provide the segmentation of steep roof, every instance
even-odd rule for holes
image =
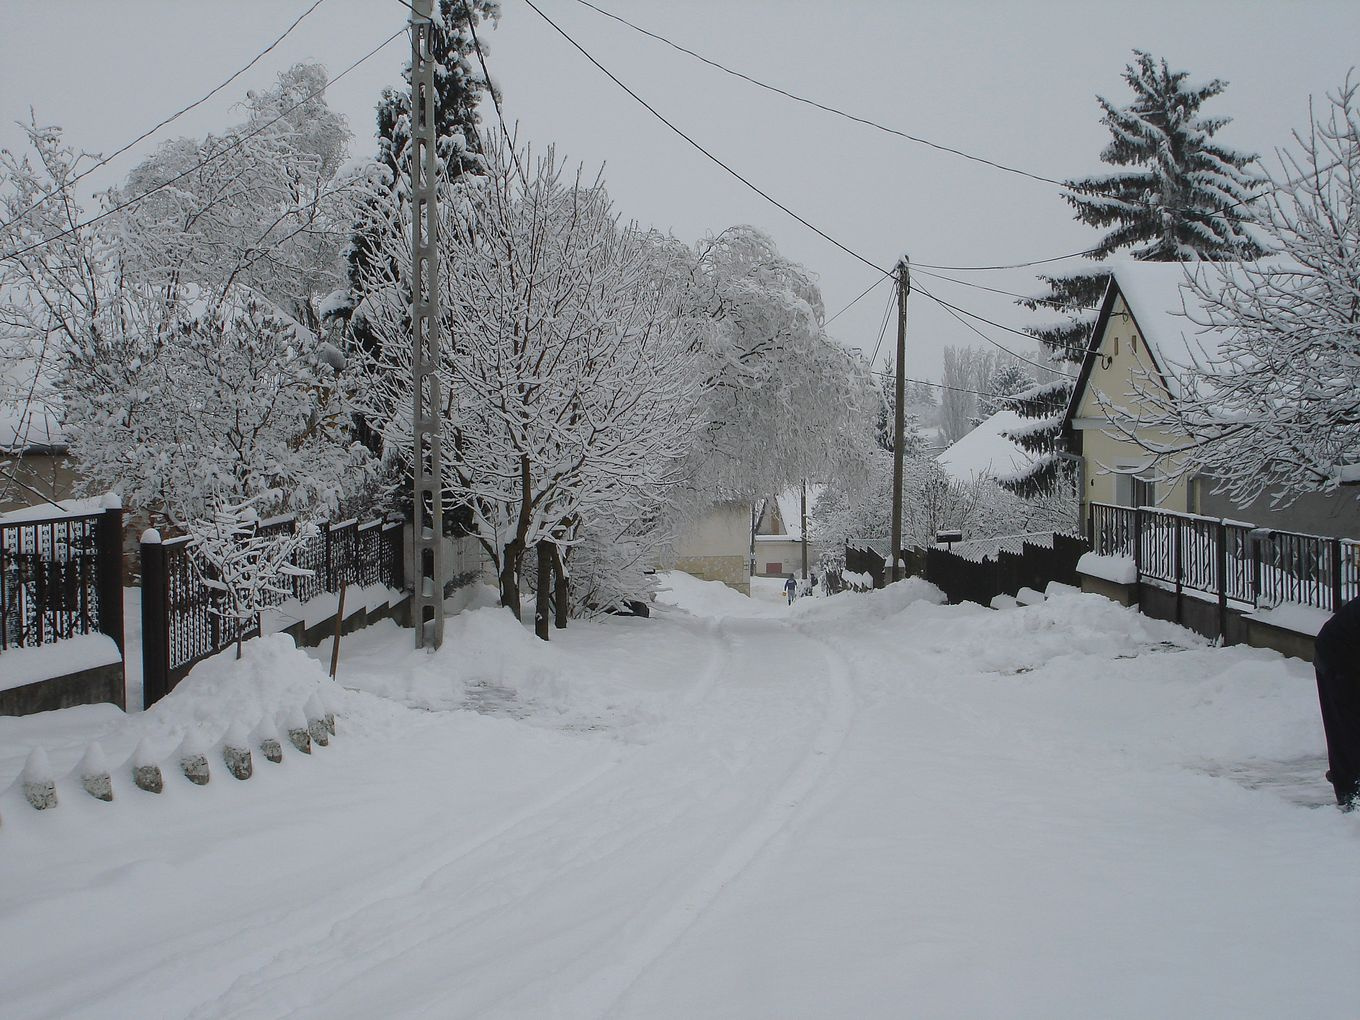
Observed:
[[[1168,392],[1175,398],[1181,395],[1181,374],[1187,369],[1208,369],[1217,358],[1226,330],[1202,325],[1204,309],[1191,288],[1186,274],[1216,272],[1226,267],[1231,272],[1231,264],[1142,262],[1131,260],[1114,260],[1103,264],[1112,277],[1089,337],[1087,347],[1064,419],[1063,429],[1069,429],[1092,373],[1097,347],[1120,296],[1128,307],[1151,360]]]
[[[1003,481],[1025,473],[1034,461],[1032,455],[1003,434],[1023,426],[1027,421],[1012,410],[1001,410],[981,423],[974,429],[936,457],[936,462],[958,481],[969,482],[980,475]]]

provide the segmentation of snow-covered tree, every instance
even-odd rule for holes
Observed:
[[[741,225],[702,240],[689,253],[676,244],[670,248],[674,274],[686,284],[685,315],[699,332],[705,425],[692,454],[690,472],[695,481],[694,491],[711,499],[732,498],[751,500],[798,485],[802,479],[828,480],[863,472],[881,399],[867,364],[828,336],[822,328],[824,311],[817,282],[809,271],[780,254],[771,237],[754,227]]]
[[[170,314],[144,291],[126,290],[115,307],[118,316],[102,315],[90,328],[71,338],[64,355],[60,389],[72,451],[88,486],[118,491],[129,504],[162,513],[181,527],[222,507],[249,502],[261,513],[334,511],[372,469],[369,455],[351,437],[352,381],[306,330],[251,299],[185,318]]]
[[[241,657],[242,638],[261,614],[291,593],[285,582],[289,576],[307,576],[311,572],[295,567],[294,561],[298,551],[314,529],[315,525],[303,523],[291,530],[262,530],[254,497],[241,501],[220,504],[205,518],[188,522],[190,564],[201,582],[214,596],[209,611],[221,618],[229,633],[235,633],[237,659]]]
[[[1143,261],[1184,261],[1197,259],[1254,258],[1262,252],[1251,229],[1252,201],[1263,181],[1251,168],[1257,157],[1229,148],[1214,137],[1232,118],[1202,115],[1199,108],[1228,88],[1221,78],[1195,84],[1186,71],[1174,71],[1147,52],[1137,50],[1122,74],[1134,97],[1124,106],[1097,96],[1111,139],[1099,157],[1114,170],[1066,181],[1065,197],[1079,221],[1105,231],[1088,256],[1096,263],[1062,274],[1042,276],[1048,292],[1020,303],[1031,309],[1063,312],[1063,319],[1030,330],[1052,353],[1059,364],[1080,362],[1097,309],[1109,279],[1098,263],[1117,252]],[[1051,415],[1011,438],[1036,455],[1032,471],[1017,484],[1030,492],[1060,484],[1054,456],[1059,422]],[[1024,414],[1028,396],[1008,406]]]
[[[134,203],[112,215],[100,228],[119,247],[119,271],[163,290],[168,303],[216,301],[238,290],[247,291],[314,331],[319,331],[319,301],[341,281],[343,256],[360,182],[341,173],[350,136],[342,116],[329,109],[324,97],[326,70],[318,64],[298,64],[280,74],[274,89],[249,93],[243,105],[248,117],[239,125],[200,140],[183,138],[165,143],[132,170],[125,182],[106,196],[110,207]]]
[[[895,361],[890,358],[884,371],[879,377],[878,388],[882,396],[876,422],[874,438],[877,448],[892,453],[895,443],[896,399],[895,390]],[[908,398],[907,407],[904,411],[904,457],[915,457],[925,452],[926,440],[920,429],[919,416],[911,410],[913,392],[908,390],[906,394]]]
[[[566,574],[574,547],[602,534],[643,540],[665,494],[678,487],[700,413],[697,344],[678,308],[677,280],[664,269],[654,237],[618,219],[601,181],[566,175],[552,151],[536,161],[525,151],[518,162],[530,168],[526,187],[511,152],[497,139],[484,137],[486,175],[441,182],[440,228],[445,257],[441,275],[444,353],[439,362],[449,400],[442,425],[449,499],[470,510],[473,530],[498,567],[503,603],[519,614],[522,560],[538,543],[548,543],[554,565]],[[393,451],[410,446],[410,343],[405,331],[409,250],[394,239],[363,282],[368,296],[360,309],[378,338],[371,361],[373,419],[388,422],[384,437]]]
[[[31,122],[24,127],[30,145],[23,151],[0,150],[0,334],[0,428],[6,435],[5,446],[0,449],[0,490],[34,496],[16,463],[29,441],[43,442],[50,424],[60,420],[60,410],[56,387],[63,349],[72,337],[81,335],[102,306],[103,282],[98,271],[100,259],[89,252],[90,230],[80,227],[81,213],[69,187],[80,154],[64,143],[60,129]]]
[[[1005,398],[1014,396],[1032,387],[1034,382],[1031,376],[1018,364],[1012,362],[1001,366],[988,378],[979,380],[979,392],[986,394],[978,397],[978,417],[979,421],[989,419],[1005,406]]]
[[[1137,382],[1144,406],[1139,422],[1110,413],[1127,437],[1163,456],[1162,466],[1179,476],[1207,475],[1240,506],[1266,494],[1278,505],[1290,504],[1300,493],[1360,485],[1360,108],[1357,104],[1360,86],[1350,77],[1329,99],[1328,109],[1279,154],[1279,168],[1270,175],[1270,190],[1260,204],[1259,219],[1271,250],[1267,258],[1255,262],[1202,264],[1188,268],[1187,332],[1209,330],[1218,338],[1216,351],[1209,345],[1203,362],[1178,371],[1174,398],[1155,378]]]

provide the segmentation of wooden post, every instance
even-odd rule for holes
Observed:
[[[1142,549],[1142,515],[1141,508],[1133,507],[1133,557],[1135,565],[1135,579],[1137,583],[1141,583]]]
[[[346,590],[347,584],[342,580],[339,591],[330,668],[330,678],[333,682],[336,678],[342,631]]]
[[[1087,507],[1087,518],[1086,523],[1087,543],[1090,550],[1099,554],[1095,544],[1095,524],[1094,520],[1095,514],[1094,505],[1088,502]]]
[[[905,346],[907,298],[910,288],[909,265],[905,254],[896,266],[898,278],[898,326],[896,356],[895,393],[896,400],[894,430],[892,512],[891,521],[890,578],[893,583],[900,579],[898,554],[902,544],[902,503],[905,391]]]
[[[142,603],[143,707],[148,708],[169,692],[169,665],[166,558],[160,535],[155,529],[149,529],[141,536],[140,551],[143,588]]]

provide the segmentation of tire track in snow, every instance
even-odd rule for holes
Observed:
[[[203,1020],[271,1002],[280,1016],[291,1015],[287,1000],[276,1000],[272,990],[289,987],[300,974],[316,966],[315,946],[348,944],[347,933],[354,930],[363,931],[370,914],[402,899],[423,902],[434,878],[468,859],[512,838],[532,840],[559,823],[563,809],[579,801],[589,802],[589,792],[641,749],[635,747],[588,771],[575,782],[525,806],[495,826],[439,853],[439,841],[424,844],[419,852],[403,854],[405,862],[415,862],[415,873],[366,893],[359,904],[348,906],[340,915],[320,920],[299,930],[293,907],[272,910],[265,919],[239,930],[235,936],[248,944],[264,932],[277,931],[281,925],[292,924],[297,935],[185,1016],[189,1020]],[[722,632],[718,621],[702,621],[701,627],[691,628],[707,647],[706,660],[694,683],[679,701],[684,711],[691,711],[711,696],[722,668],[730,658],[731,638]],[[381,967],[383,962],[395,960],[429,938],[414,937],[409,939],[385,939],[363,958],[365,968]],[[194,954],[183,953],[168,961],[158,960],[147,972],[148,976],[168,964],[192,967]],[[348,972],[355,961],[340,957],[329,965],[336,971]],[[426,905],[430,914],[443,912],[441,904]],[[411,924],[411,931],[422,931],[420,924]]]
[[[787,626],[789,631],[818,646],[827,666],[828,694],[827,711],[803,756],[765,806],[666,912],[654,921],[645,933],[631,941],[622,959],[597,972],[577,989],[554,998],[557,1016],[613,1016],[628,992],[684,935],[729,886],[746,871],[784,828],[822,779],[849,731],[854,717],[854,700],[847,668],[843,666],[829,644],[800,627]]]

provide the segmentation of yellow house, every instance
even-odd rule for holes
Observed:
[[[1353,494],[1306,494],[1286,509],[1273,509],[1266,497],[1247,507],[1237,507],[1215,491],[1212,477],[1176,478],[1174,456],[1158,465],[1152,455],[1111,425],[1110,414],[1130,423],[1138,421],[1146,393],[1155,392],[1173,400],[1179,396],[1178,376],[1189,367],[1207,367],[1216,354],[1221,331],[1201,329],[1185,312],[1196,309],[1196,298],[1186,285],[1186,268],[1181,263],[1109,262],[1110,278],[1061,428],[1069,450],[1081,459],[1081,520],[1085,520],[1091,502],[1128,506],[1153,506],[1167,510],[1241,519],[1280,530],[1345,537],[1360,537],[1360,507]],[[1147,428],[1135,430],[1139,439],[1158,447],[1174,449],[1185,437]]]

